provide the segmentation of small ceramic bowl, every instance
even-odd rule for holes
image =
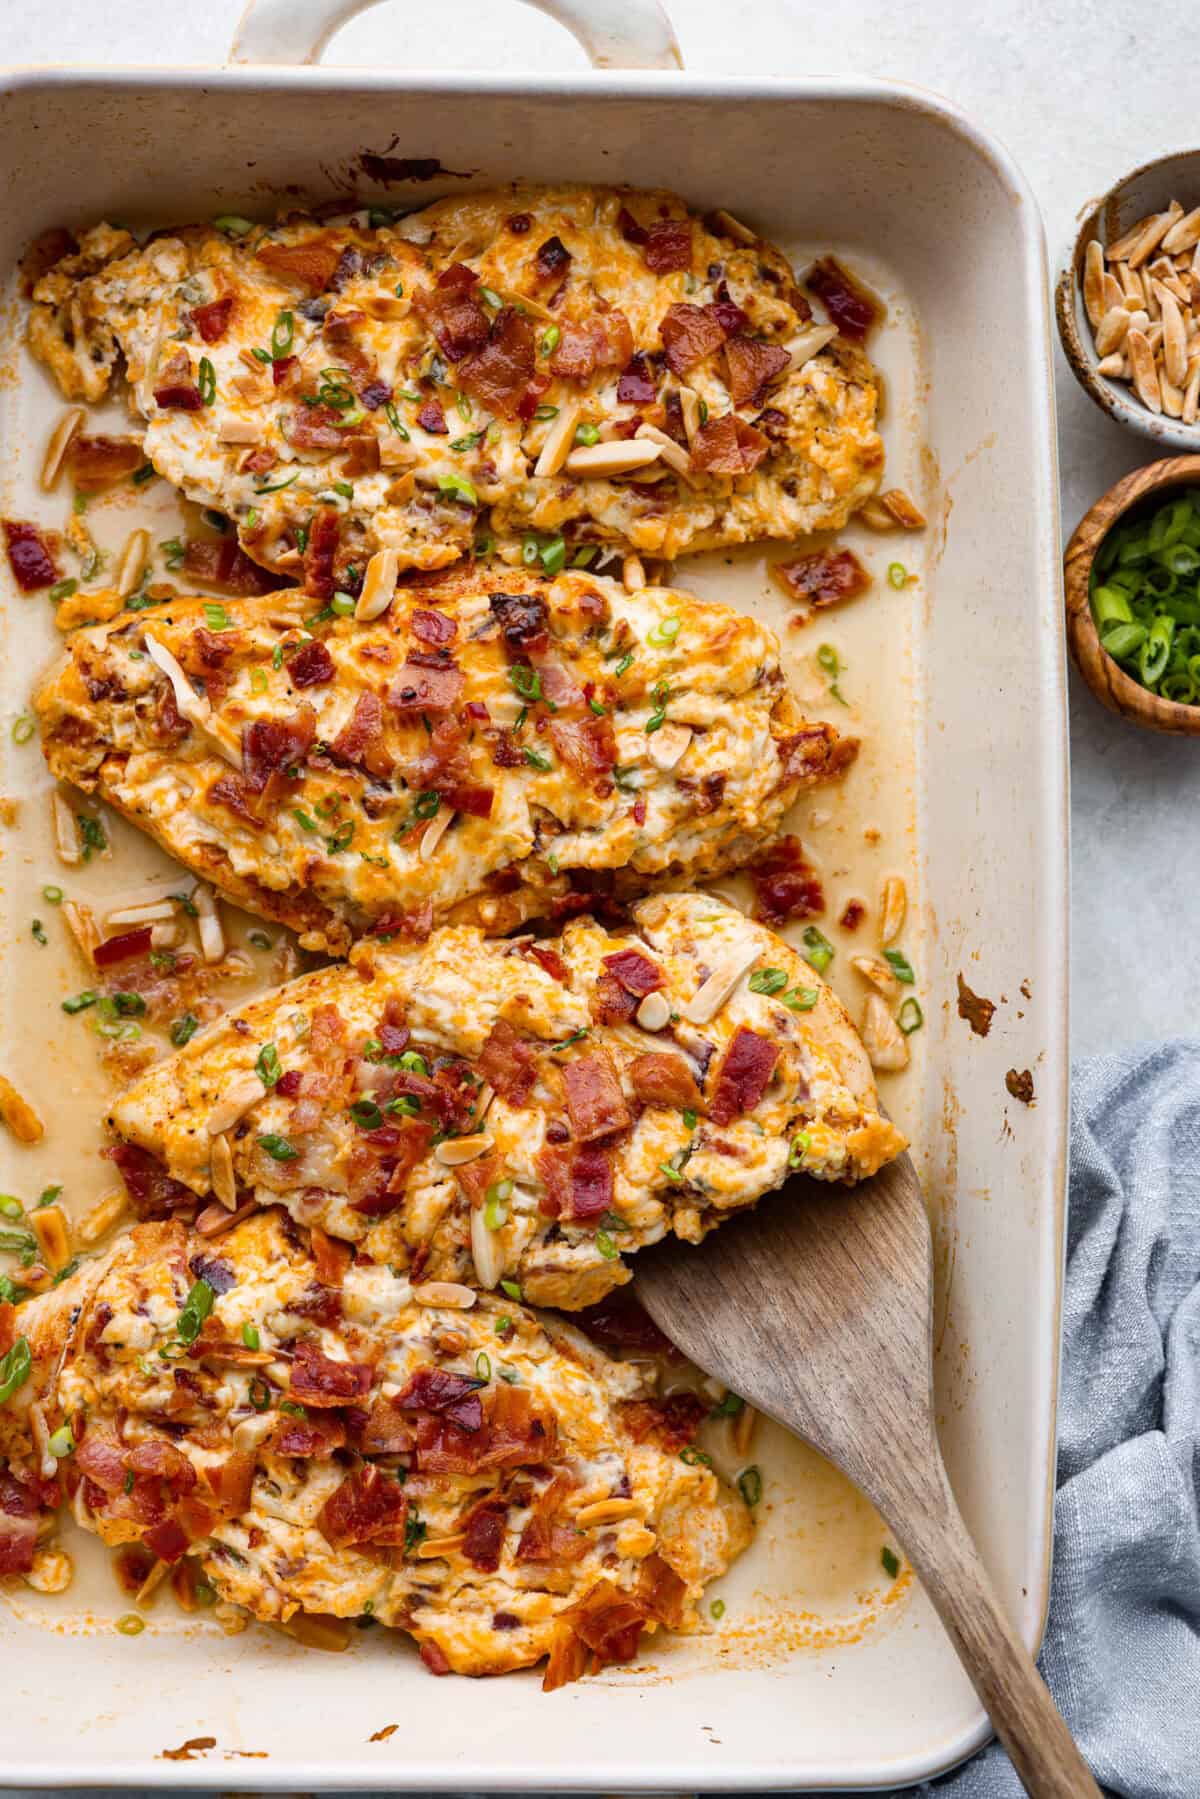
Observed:
[[[1106,707],[1140,726],[1162,732],[1200,737],[1200,706],[1183,704],[1155,695],[1128,675],[1102,647],[1090,604],[1089,585],[1093,561],[1110,529],[1133,508],[1148,500],[1165,498],[1173,489],[1200,486],[1200,458],[1200,454],[1160,460],[1127,474],[1093,505],[1078,525],[1065,551],[1064,562],[1067,636],[1072,655],[1087,684]]]
[[[1093,400],[1115,421],[1132,429],[1163,450],[1200,451],[1200,423],[1190,424],[1154,413],[1142,403],[1129,383],[1100,375],[1091,326],[1083,303],[1082,278],[1087,243],[1094,238],[1110,244],[1146,215],[1164,210],[1172,199],[1178,199],[1186,211],[1200,203],[1200,154],[1200,150],[1175,153],[1141,166],[1118,182],[1086,210],[1074,241],[1061,264],[1055,291],[1056,317],[1063,348],[1074,374]]]

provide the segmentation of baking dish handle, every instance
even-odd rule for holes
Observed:
[[[595,67],[659,69],[683,67],[675,32],[659,0],[524,0],[558,21],[576,38]],[[235,33],[229,60],[231,64],[308,64],[318,62],[332,37],[345,24],[379,0],[249,0]]]

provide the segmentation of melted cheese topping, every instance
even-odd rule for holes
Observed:
[[[104,1433],[122,1457],[156,1446],[182,1452],[195,1476],[182,1517],[206,1576],[220,1596],[261,1621],[287,1621],[300,1611],[350,1618],[366,1615],[412,1634],[438,1670],[484,1675],[529,1666],[562,1644],[572,1606],[597,1589],[635,1598],[665,1563],[676,1601],[672,1621],[686,1631],[697,1626],[696,1600],[750,1539],[747,1510],[708,1468],[659,1445],[643,1421],[654,1382],[642,1367],[614,1362],[575,1332],[547,1328],[522,1306],[481,1296],[468,1311],[418,1301],[408,1279],[382,1265],[352,1264],[337,1287],[322,1286],[315,1263],[275,1211],[243,1223],[215,1243],[170,1224],[139,1226],[103,1259],[19,1314],[35,1358],[35,1374],[8,1420],[7,1462],[18,1478],[33,1472],[37,1454],[27,1435],[33,1397],[48,1430],[71,1418],[80,1438]],[[432,1369],[475,1386],[486,1422],[506,1391],[525,1396],[544,1433],[504,1466],[454,1473],[424,1467],[421,1447],[390,1453],[341,1449],[334,1458],[282,1453],[275,1440],[293,1422],[334,1422],[354,1436],[354,1416],[287,1400],[300,1344],[339,1364],[370,1365],[369,1385],[353,1402],[360,1415],[401,1396],[413,1376]],[[396,1542],[331,1542],[324,1508],[348,1477],[367,1474],[408,1500]],[[78,1519],[111,1544],[138,1540],[146,1531],[131,1484],[76,1485],[70,1457],[64,1461]],[[464,1543],[464,1519],[490,1499],[504,1522],[492,1569]],[[207,1275],[215,1294],[201,1340],[180,1342],[180,1318],[193,1284]],[[538,1560],[521,1551],[526,1527],[545,1508],[560,1531],[558,1552]],[[241,1457],[243,1486],[235,1500],[221,1481],[232,1456]],[[620,1495],[612,1518],[594,1509]]]
[[[707,894],[670,894],[639,903],[632,928],[607,931],[590,918],[574,920],[556,942],[489,942],[474,929],[446,928],[409,952],[360,947],[353,966],[321,969],[222,1019],[128,1089],[108,1119],[116,1134],[160,1158],[173,1176],[203,1196],[211,1193],[213,1145],[208,1124],[228,1094],[250,1088],[249,1102],[229,1137],[239,1196],[282,1202],[297,1220],[364,1245],[375,1260],[488,1289],[513,1280],[532,1303],[578,1309],[631,1276],[620,1255],[673,1233],[693,1241],[799,1169],[819,1178],[852,1182],[872,1173],[905,1145],[900,1133],[880,1114],[870,1068],[848,1018],[828,986],[783,940]],[[553,1161],[588,1145],[571,1099],[572,1068],[599,1061],[612,1067],[626,1118],[598,1144],[610,1190],[601,1214],[575,1218],[555,1185]],[[659,974],[670,1020],[661,1030],[605,1022],[605,958],[634,950]],[[739,1032],[751,1032],[776,1052],[768,1081],[753,1102],[730,1112],[721,1097],[727,1053]],[[686,1082],[673,1100],[648,1098],[637,1058],[666,1053]],[[529,1066],[528,1092],[515,1094],[487,1049],[497,1025]],[[428,1075],[441,1069],[464,1098],[450,1124],[421,1085],[404,1078],[415,1067]],[[267,1043],[274,1043],[281,1070],[304,1077],[255,1093],[255,1063]],[[423,1118],[432,1126],[403,1179],[389,1178],[403,1152],[390,1127],[411,1130]],[[410,1031],[402,1057],[389,1060],[379,1040],[385,1018]],[[714,980],[722,998],[702,1023],[690,1023],[701,989]],[[551,973],[535,957],[553,950],[563,965]],[[468,1153],[454,1166],[459,1139],[469,1139]]]
[[[469,550],[480,508],[492,507],[509,555],[522,532],[567,533],[577,542],[617,543],[656,556],[840,527],[879,485],[884,455],[875,426],[877,379],[869,359],[844,337],[823,344],[787,260],[770,244],[730,236],[718,221],[701,223],[671,194],[587,187],[509,190],[450,199],[373,230],[362,214],[321,223],[299,215],[235,238],[203,225],[137,242],[104,224],[37,284],[28,340],[70,399],[98,400],[123,366],[133,416],[144,423],[144,450],[160,473],[192,498],[230,515],[249,554],[269,567],[291,573],[316,506],[335,505],[342,524],[342,564],[387,546],[416,567],[442,567]],[[487,323],[516,306],[535,334],[520,411],[471,381],[469,340],[430,311],[454,270],[467,269]],[[741,308],[733,334],[789,352],[789,361],[755,392],[740,398],[720,343],[678,374],[665,365],[662,321],[672,306]],[[682,471],[665,458],[619,477],[538,471],[539,456],[570,406],[587,442],[619,440],[646,425],[682,440]],[[728,416],[765,434],[765,456],[750,473],[716,473],[703,467],[696,433]],[[687,268],[661,268],[639,237],[672,220],[691,226]],[[565,359],[567,346],[590,340],[598,365]],[[652,383],[653,397],[620,382],[630,367]],[[187,410],[170,392],[184,384],[204,395]],[[227,319],[204,311],[230,300]]]
[[[387,613],[368,625],[341,617],[314,622],[315,602],[291,591],[225,606],[183,598],[74,633],[64,661],[34,697],[53,773],[100,795],[234,900],[300,930],[305,947],[345,950],[352,936],[390,919],[465,919],[499,932],[569,902],[573,880],[605,879],[626,893],[668,878],[703,880],[743,862],[777,830],[799,787],[852,752],[826,725],[806,726],[781,676],[778,641],[768,629],[724,606],[658,587],[627,595],[618,584],[571,570],[550,583],[505,570],[456,576],[426,590],[401,590]],[[257,734],[289,721],[302,732],[262,791],[248,790]],[[502,630],[504,594],[526,596],[545,626],[540,649],[514,650]],[[448,712],[396,701],[397,689],[450,669],[462,676]],[[455,779],[444,780],[430,761],[435,728],[460,740]],[[377,729],[355,752],[344,736],[362,705],[374,706]],[[458,782],[484,791],[486,816],[454,810]],[[454,634],[440,658],[420,635],[434,612],[436,629]],[[326,657],[326,678],[308,683],[305,664]],[[579,743],[596,746],[599,764],[580,767]]]

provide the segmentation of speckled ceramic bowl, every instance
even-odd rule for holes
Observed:
[[[1145,215],[1164,209],[1174,197],[1188,210],[1200,203],[1200,150],[1175,152],[1136,168],[1086,208],[1075,237],[1063,259],[1056,284],[1055,305],[1058,328],[1064,351],[1080,384],[1109,417],[1140,434],[1162,451],[1200,451],[1200,423],[1190,424],[1149,411],[1128,383],[1100,375],[1092,331],[1083,302],[1082,279],[1086,247],[1094,236],[1104,243],[1113,242]]]

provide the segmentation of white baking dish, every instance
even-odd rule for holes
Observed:
[[[856,804],[899,793],[907,802],[920,907],[925,1062],[903,1094],[939,1227],[938,1375],[944,1447],[964,1512],[1027,1643],[1038,1641],[1048,1592],[1066,1105],[1066,771],[1049,334],[1040,226],[1032,197],[1004,153],[942,102],[871,81],[697,81],[673,71],[522,79],[239,68],[223,72],[11,72],[3,82],[0,147],[9,199],[0,226],[0,267],[8,269],[37,230],[104,217],[160,222],[270,207],[287,184],[321,200],[346,182],[363,147],[440,159],[478,185],[519,177],[660,183],[748,217],[795,254],[833,245],[888,290],[893,318],[880,354],[889,373],[888,470],[932,502],[927,542],[891,550],[923,574],[911,597],[877,593],[846,625],[872,737]],[[11,1784],[590,1790],[851,1788],[911,1782],[942,1770],[983,1741],[986,1721],[922,1595],[914,1593],[862,1632],[777,1627],[714,1633],[544,1698],[534,1678],[432,1681],[406,1646],[369,1632],[346,1658],[323,1657],[261,1630],[233,1639],[163,1625],[130,1642],[78,1613],[0,1606],[5,1676],[0,1762]],[[24,950],[0,958],[0,1060],[45,1108],[94,1105],[89,1055],[64,1036],[57,995]],[[34,483],[54,398],[29,371],[0,387],[4,514],[45,516]],[[674,43],[655,7],[555,2],[553,10],[603,58],[670,64]],[[243,24],[241,53],[267,60],[312,53],[357,5],[274,0]],[[730,1613],[763,1620],[806,1515],[783,1496],[764,1519],[763,1542],[725,1584]],[[6,728],[53,643],[44,605],[8,595],[3,704]],[[27,945],[30,896],[48,876],[32,804],[6,854],[4,943]],[[676,578],[754,606],[765,602],[760,566],[714,559]],[[45,1154],[2,1149],[0,1183],[13,1192],[64,1174]],[[956,1015],[955,975],[999,1004],[986,1042]],[[807,1567],[836,1559],[837,1503],[809,1517]],[[1030,1110],[1005,1094],[1006,1069],[1032,1069],[1038,1104]],[[39,785],[10,748],[5,793]],[[161,1753],[197,1736],[216,1740],[184,1763]],[[96,1163],[79,1159],[67,1179],[94,1192]],[[465,184],[448,179],[411,192],[414,204]],[[810,1463],[795,1471],[810,1500],[823,1488]],[[6,314],[7,358],[15,366],[16,305]]]

